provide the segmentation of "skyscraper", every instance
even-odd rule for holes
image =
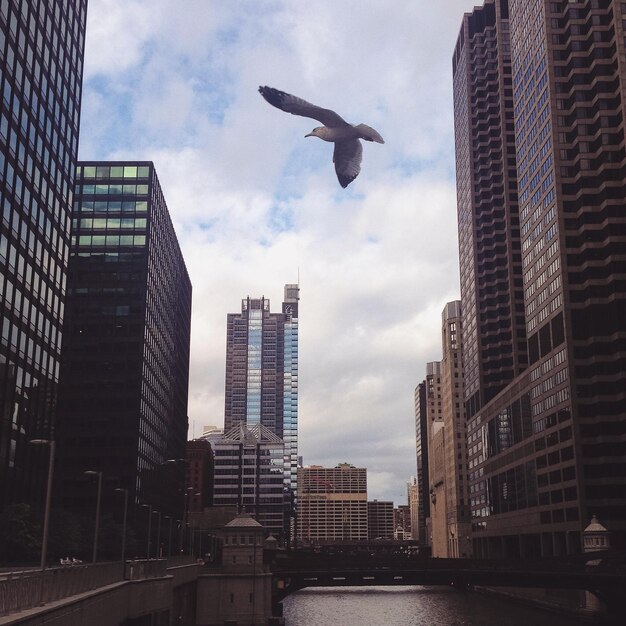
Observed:
[[[31,439],[53,439],[54,431],[66,276],[70,239],[70,209],[78,141],[87,1],[22,0],[22,2],[0,2],[0,91],[2,99],[0,110],[0,203],[3,213],[0,238],[0,509],[6,503],[39,499],[45,486],[48,451],[42,446],[28,445]]]
[[[293,283],[285,286],[281,313],[270,313],[270,301],[266,297],[242,299],[241,314],[228,314],[225,390],[225,433],[240,423],[250,425],[261,424],[284,441],[284,476],[286,495],[289,499],[295,497],[297,485],[298,450],[297,433],[298,411],[298,315],[299,287]],[[293,507],[292,502],[286,502],[287,507],[290,513]]]
[[[62,498],[67,505],[81,505],[86,497],[82,471],[88,469],[102,471],[105,486],[126,488],[132,501],[158,505],[161,511],[174,511],[182,498],[183,476],[182,465],[167,461],[184,459],[186,438],[191,302],[191,284],[154,166],[151,162],[80,162],[77,169],[62,367],[58,451]]]
[[[481,406],[471,406],[472,373],[467,373],[468,441],[474,552],[477,556],[549,555],[580,551],[582,530],[595,512],[613,535],[617,546],[626,544],[626,440],[626,285],[624,281],[626,250],[623,209],[626,200],[625,97],[622,63],[625,51],[623,21],[626,17],[625,4],[611,0],[548,1],[490,0],[465,16],[454,56],[456,114],[468,123],[478,123],[485,83],[476,84],[463,98],[463,76],[500,71],[511,52],[512,108],[506,103],[484,120],[486,132],[515,131],[521,266],[510,264],[514,286],[522,285],[526,332],[528,339],[528,370],[519,349],[518,374],[494,397]],[[457,134],[457,154],[478,154],[478,135]],[[495,232],[493,223],[475,219],[478,240]],[[495,310],[485,310],[482,320],[490,329],[500,323]],[[456,181],[476,193],[477,179],[460,177]],[[489,39],[492,58],[478,55],[479,46]],[[464,211],[459,190],[460,241],[463,246],[461,218]],[[468,343],[474,341],[470,322],[464,325]],[[510,42],[496,34],[510,26]],[[506,251],[514,260],[516,248]],[[475,243],[471,253],[481,252]]]
[[[487,0],[483,6],[465,15],[453,57],[457,198],[461,291],[463,305],[465,398],[467,417],[471,417],[527,366],[527,354],[521,270],[521,253],[513,111],[513,94],[507,1]]]

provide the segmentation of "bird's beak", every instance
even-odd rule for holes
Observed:
[[[313,133],[308,133],[310,134],[305,135],[305,138],[310,136],[314,136]]]

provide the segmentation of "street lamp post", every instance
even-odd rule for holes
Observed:
[[[151,558],[150,557],[151,539],[151,529],[152,511],[153,513],[152,505],[142,504],[141,506],[149,509],[148,520],[148,527],[147,550],[147,559]]]
[[[49,454],[49,461],[46,496],[44,515],[44,519],[42,543],[40,569],[45,571],[46,563],[49,526],[49,522],[51,498],[53,479],[55,448],[56,443],[54,440],[40,439],[34,439],[29,442],[38,445],[49,445],[50,449]]]
[[[157,551],[156,558],[161,558],[161,523],[162,515],[160,511],[156,511],[154,512],[158,514],[157,537]]]
[[[168,544],[167,556],[170,557],[171,555],[171,541],[172,521],[172,517],[168,515],[164,515],[162,519],[169,520]]]
[[[121,560],[124,565],[125,561],[126,539],[127,521],[128,499],[128,489],[120,488],[116,488],[115,491],[124,493],[124,505],[123,520],[122,539],[121,556]]]
[[[101,498],[102,488],[102,471],[88,470],[84,472],[85,475],[96,476],[98,477],[97,497],[95,519],[95,524],[92,559],[92,563],[96,563],[97,557],[98,541],[100,517]]]

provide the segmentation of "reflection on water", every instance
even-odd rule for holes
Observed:
[[[286,626],[494,626],[571,626],[577,622],[570,618],[503,601],[476,593],[461,593],[448,588],[436,587],[407,586],[403,587],[358,587],[305,589],[286,598],[283,604]]]

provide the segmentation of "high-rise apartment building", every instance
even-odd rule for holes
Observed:
[[[347,463],[343,463],[332,469],[319,466],[306,466],[298,469],[298,499],[297,503],[298,519],[297,535],[299,540],[308,543],[321,543],[342,540],[366,540],[368,535],[367,468],[357,468]]]
[[[284,297],[281,313],[271,313],[269,300],[265,298],[247,298],[242,301],[241,314],[228,314],[225,389],[225,432],[242,423],[250,426],[261,424],[284,441],[284,474],[286,501],[286,525],[290,525],[293,512],[293,502],[297,489],[298,447],[297,435],[298,411],[298,319],[299,285],[287,284],[284,289]]]
[[[78,506],[94,499],[82,475],[84,470],[103,471],[103,486],[128,488],[131,502],[143,502],[157,506],[162,512],[179,510],[184,481],[183,466],[188,419],[187,414],[191,302],[191,284],[154,166],[151,162],[80,162],[77,169],[63,350],[58,441],[60,496],[67,505]],[[103,497],[113,489],[103,489]]]
[[[480,406],[470,404],[474,388],[472,371],[466,371],[466,402],[473,410],[468,415],[469,476],[475,556],[549,555],[580,551],[582,531],[595,513],[612,533],[617,546],[626,544],[626,436],[626,285],[624,281],[626,250],[623,209],[626,198],[626,160],[624,63],[626,6],[613,0],[548,1],[490,0],[465,17],[454,55],[455,104],[457,125],[478,123],[484,118],[482,101],[490,73],[499,72],[510,52],[511,82],[503,84],[505,101],[512,87],[512,107],[506,102],[484,120],[487,132],[515,131],[521,268],[512,263],[513,286],[522,285],[528,351],[528,370],[520,349],[518,373],[493,399]],[[475,154],[468,173],[476,172],[480,135],[457,133],[457,164],[464,153]],[[460,243],[463,247],[464,183],[480,194],[479,180],[458,176]],[[480,238],[493,236],[492,220],[475,220],[477,239],[471,254],[478,255]],[[494,311],[485,310],[483,320],[491,329],[500,322]],[[482,73],[486,80],[469,89],[463,81]],[[495,34],[490,57],[477,52]],[[471,345],[473,328],[465,323],[466,341]],[[468,265],[468,255],[461,255],[462,268]],[[515,247],[507,252],[512,259],[518,253]],[[510,41],[497,33],[509,31]],[[475,276],[476,289],[480,289],[480,276]]]
[[[521,253],[513,111],[513,93],[507,1],[487,0],[484,6],[464,16],[453,60],[458,224],[461,286],[461,298],[463,303],[465,392],[466,413],[469,419],[515,376],[527,366],[527,355],[521,268]]]
[[[66,277],[70,240],[70,209],[78,144],[87,0],[64,2],[56,0],[22,0],[0,3],[0,202],[2,209],[0,244],[0,508],[6,503],[41,500],[45,486],[48,452],[45,446],[28,445],[32,439],[53,440],[56,408]]]

